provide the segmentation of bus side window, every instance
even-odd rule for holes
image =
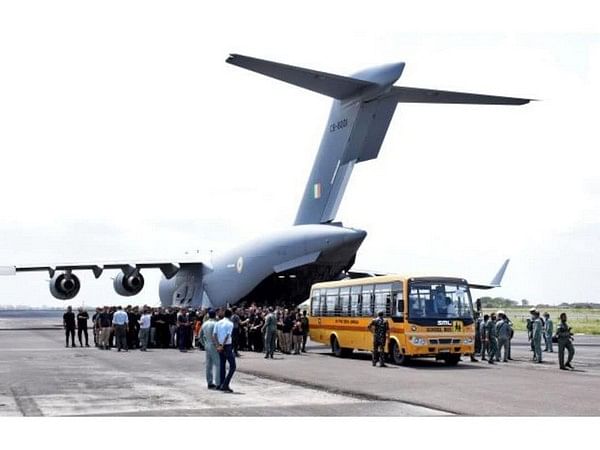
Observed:
[[[373,308],[373,285],[367,285],[363,286],[362,293],[362,308],[361,315],[365,317],[374,317]]]
[[[336,308],[338,301],[339,288],[334,288],[332,289],[326,289],[326,304],[327,312],[326,316],[336,316]]]
[[[311,315],[314,316],[320,316],[320,291],[317,289],[313,290],[312,301]]]
[[[392,307],[393,309],[392,314],[398,317],[404,317],[404,310],[403,291],[401,283],[392,283]]]
[[[350,303],[350,316],[355,317],[360,316],[361,304],[360,291],[361,293],[361,286],[351,286]]]
[[[340,301],[339,305],[340,309],[338,315],[342,316],[346,316],[350,315],[350,288],[346,287],[347,288],[341,288],[340,291]]]
[[[389,318],[391,311],[391,298],[390,294],[391,286],[390,284],[375,284],[374,307],[374,314],[377,314],[381,311],[383,311],[385,316]]]

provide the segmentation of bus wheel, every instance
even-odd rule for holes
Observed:
[[[389,356],[392,363],[398,365],[403,365],[407,363],[408,357],[403,354],[398,346],[395,341],[390,341],[389,346]]]
[[[345,355],[344,349],[341,348],[337,339],[334,335],[331,338],[331,349],[333,354],[337,357],[344,357]]]
[[[460,359],[460,355],[456,354],[452,354],[445,357],[444,358],[445,364],[449,366],[455,366],[459,363]]]

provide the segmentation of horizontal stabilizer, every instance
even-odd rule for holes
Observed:
[[[469,287],[473,289],[488,289],[500,287],[505,272],[509,263],[510,259],[507,259],[502,265],[498,272],[489,284],[479,284],[469,283]]]
[[[293,66],[259,59],[235,54],[231,54],[226,61],[228,63],[265,75],[297,86],[302,87],[339,100],[348,98],[358,94],[365,89],[376,85],[366,81]]]
[[[395,97],[399,103],[436,103],[459,104],[479,104],[502,105],[521,105],[529,103],[531,100],[527,99],[487,95],[457,92],[427,89],[394,86],[389,95]]]

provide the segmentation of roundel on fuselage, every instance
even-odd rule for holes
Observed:
[[[240,256],[237,261],[236,265],[236,269],[238,273],[241,273],[243,269],[243,265],[244,263],[243,258],[244,257]]]

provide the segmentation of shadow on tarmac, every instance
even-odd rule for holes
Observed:
[[[387,361],[386,364],[387,368],[399,369],[402,368],[414,368],[436,370],[475,370],[482,369],[489,365],[486,361],[469,364],[467,365],[460,362],[454,366],[447,365],[444,361],[427,358],[420,359],[409,359],[403,366],[399,366]],[[365,352],[359,352],[355,351],[349,356],[343,359],[354,360],[367,361],[371,362],[372,358],[371,353]],[[334,358],[338,358],[332,353],[320,353],[320,355]],[[471,362],[467,360],[463,362]]]

